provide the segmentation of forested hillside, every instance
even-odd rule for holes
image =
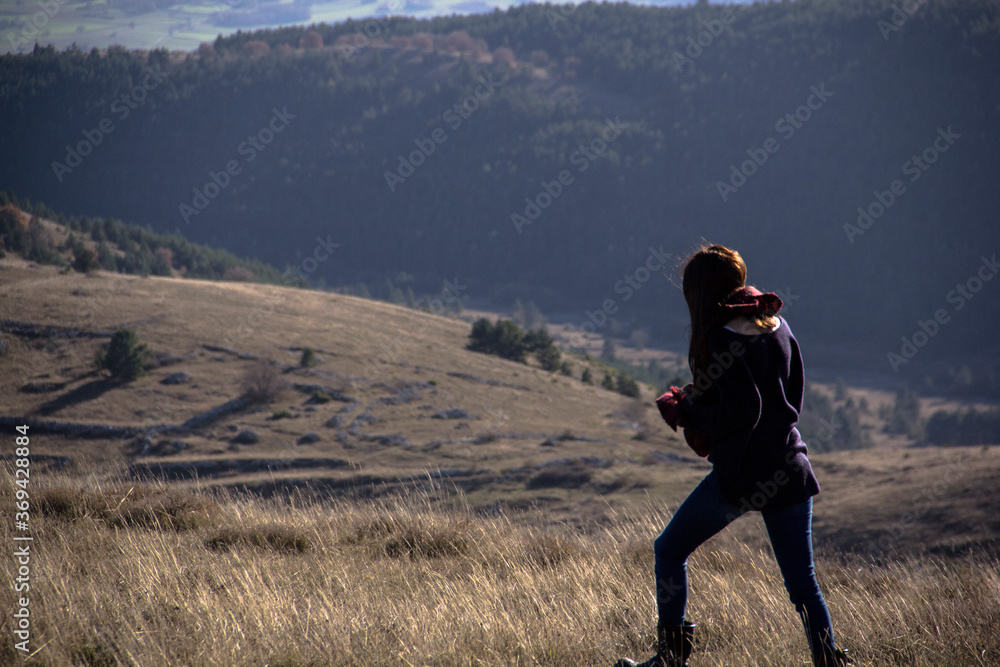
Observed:
[[[289,267],[285,274],[259,261],[242,259],[226,251],[192,243],[182,236],[157,234],[146,228],[112,219],[67,217],[50,210],[43,204],[37,205],[32,213],[21,210],[19,201],[12,193],[0,192],[0,259],[9,252],[36,263],[54,265],[88,274],[99,269],[121,274],[173,276],[214,280],[244,281],[303,286],[308,283],[299,267]]]
[[[310,264],[313,284],[368,285],[377,296],[388,278],[428,292],[457,276],[471,297],[506,307],[519,297],[599,330],[606,314],[627,326],[651,327],[660,340],[680,341],[685,317],[679,292],[659,273],[663,255],[682,256],[703,238],[740,248],[758,285],[783,291],[797,334],[813,341],[857,346],[859,367],[908,371],[908,338],[922,362],[994,345],[1000,303],[994,256],[1000,248],[1000,193],[993,182],[1000,171],[1000,8],[990,0],[900,4],[883,0],[657,8],[589,3],[577,6],[529,5],[485,15],[421,21],[399,18],[236,34],[192,53],[36,50],[30,55],[0,57],[0,187],[68,213],[119,217],[281,266]]]

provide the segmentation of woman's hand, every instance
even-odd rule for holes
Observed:
[[[678,427],[684,427],[683,418],[679,404],[680,390],[676,387],[671,387],[669,390],[656,399],[656,404],[664,421],[676,432]]]

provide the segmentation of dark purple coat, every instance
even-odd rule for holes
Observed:
[[[807,457],[807,448],[796,427],[803,400],[804,372],[798,344],[785,320],[779,317],[780,326],[771,333],[744,335],[719,326],[708,336],[709,362],[703,373],[694,378],[695,392],[680,403],[685,422],[711,440],[710,460],[725,496],[731,503],[751,510],[774,509],[802,502],[819,492],[820,488]]]

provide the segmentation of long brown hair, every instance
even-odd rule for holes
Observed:
[[[712,329],[725,323],[720,320],[727,318],[721,304],[735,291],[745,286],[747,272],[745,263],[738,252],[720,245],[704,245],[694,252],[686,261],[682,274],[682,290],[689,309],[691,321],[691,337],[689,349],[689,364],[694,375],[708,364],[708,335]]]

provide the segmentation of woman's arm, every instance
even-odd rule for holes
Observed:
[[[711,361],[706,370],[709,376],[704,379],[695,378],[695,387],[721,372],[718,378],[712,380],[711,391],[701,392],[696,396],[688,395],[679,403],[686,424],[709,438],[713,442],[726,438],[730,434],[752,430],[756,425],[761,413],[761,399],[752,375],[745,361],[746,345],[741,343],[738,348],[730,345],[720,330],[709,335],[708,345]]]

